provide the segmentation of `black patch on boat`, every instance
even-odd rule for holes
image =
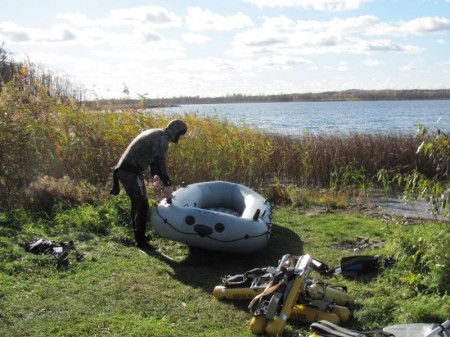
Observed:
[[[220,223],[216,223],[215,228],[215,230],[219,233],[223,232],[225,228],[224,224]]]
[[[194,231],[200,235],[200,237],[204,237],[212,234],[213,233],[213,229],[205,225],[201,225],[199,224],[194,226]]]
[[[258,220],[260,213],[260,209],[257,209],[253,217],[253,220],[256,221]]]

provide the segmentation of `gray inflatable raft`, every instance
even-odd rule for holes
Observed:
[[[253,253],[264,248],[269,242],[271,229],[272,207],[261,195],[249,188],[239,184],[221,181],[212,181],[188,185],[175,191],[171,203],[164,199],[160,202],[152,212],[151,221],[153,227],[160,236],[176,241],[184,243],[189,246],[211,250],[243,254]]]

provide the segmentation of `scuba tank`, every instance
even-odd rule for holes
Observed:
[[[300,305],[298,304],[294,306],[292,313],[292,318],[300,321],[306,323],[312,323],[316,322],[320,320],[326,320],[335,324],[340,324],[341,322],[340,317],[335,313],[331,312],[323,311],[313,306],[307,305]]]
[[[348,307],[338,305],[334,305],[330,312],[337,315],[339,318],[341,323],[347,322],[350,320],[351,314],[351,313]]]
[[[225,299],[229,300],[252,299],[264,290],[264,288],[236,288],[221,286],[216,286],[213,291],[213,295],[216,299],[220,300]]]
[[[308,323],[312,323],[316,322],[320,320],[326,320],[332,322],[337,321],[336,325],[337,324],[348,322],[350,320],[351,314],[349,308],[343,306],[335,305],[329,305],[325,310],[323,307],[317,306],[313,303],[309,304],[305,303],[303,304],[298,304],[294,306],[292,314],[292,318]]]
[[[253,316],[249,324],[249,328],[252,333],[258,335],[262,334],[264,331],[266,327],[268,320],[265,315],[259,315],[257,316]]]
[[[309,297],[313,299],[322,299],[326,297],[333,298],[336,304],[345,306],[353,304],[353,300],[348,293],[344,292],[326,283],[310,281],[307,285],[305,290]]]

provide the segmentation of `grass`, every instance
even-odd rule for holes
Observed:
[[[434,245],[430,238],[439,233],[444,242],[448,242],[448,224],[433,223],[409,226],[383,222],[358,212],[333,211],[314,213],[302,209],[278,208],[274,214],[273,236],[266,250],[254,255],[240,256],[190,249],[184,245],[154,236],[152,243],[158,250],[147,255],[133,246],[131,230],[122,223],[112,221],[110,227],[96,230],[96,220],[107,213],[120,218],[118,203],[126,203],[126,198],[120,198],[105,209],[82,206],[75,210],[63,211],[53,220],[38,220],[25,211],[0,214],[0,249],[3,262],[0,268],[0,335],[8,336],[180,336],[249,336],[248,323],[251,317],[245,301],[216,301],[211,292],[219,282],[221,276],[239,274],[256,267],[276,265],[280,257],[287,253],[298,255],[308,254],[325,262],[331,267],[339,265],[340,257],[356,254],[343,246],[359,237],[368,237],[386,241],[386,246],[378,250],[364,252],[363,254],[412,252],[399,249],[398,235],[403,234],[402,243],[410,242],[421,233],[424,253],[430,251],[426,262],[448,264],[449,260],[444,246]],[[341,276],[323,280],[335,285],[345,285],[356,301],[352,319],[348,327],[371,329],[393,324],[444,321],[450,313],[449,283],[435,275],[434,279],[420,280],[419,272],[410,267],[417,264],[398,254],[399,262],[393,268],[371,276],[354,279],[345,279]],[[72,251],[69,256],[71,263],[67,268],[58,269],[53,256],[28,254],[20,245],[36,236],[44,236],[57,241],[74,240],[78,252],[85,255],[79,262]],[[285,335],[309,331],[308,326],[291,320],[287,327]],[[426,286],[427,282],[439,282],[446,290]],[[91,221],[83,220],[86,212],[91,215]],[[412,280],[410,275],[416,275],[417,280]]]
[[[203,118],[194,114],[170,116],[157,111],[142,113],[139,106],[131,106],[118,113],[101,106],[91,110],[82,105],[83,91],[28,64],[17,64],[0,51],[2,76],[0,101],[0,336],[227,336],[250,336],[247,323],[251,318],[245,302],[219,302],[213,298],[212,291],[221,276],[239,274],[256,267],[275,265],[283,254],[309,254],[333,267],[338,265],[341,257],[356,254],[347,247],[358,237],[371,237],[387,242],[383,248],[363,253],[392,255],[397,261],[393,267],[378,274],[356,279],[345,279],[340,276],[328,280],[331,284],[346,285],[356,301],[349,327],[371,329],[393,324],[442,321],[450,316],[450,267],[448,222],[405,226],[398,222],[385,223],[358,212],[345,211],[347,205],[358,196],[347,193],[358,189],[366,197],[369,190],[378,182],[387,194],[394,179],[402,181],[416,197],[426,195],[430,177],[443,179],[444,183],[435,195],[446,203],[448,173],[448,137],[430,135],[425,130],[418,139],[411,135],[351,134],[286,136],[265,134],[245,124],[237,126],[215,118]],[[108,194],[111,182],[111,170],[127,145],[141,130],[154,127],[164,127],[171,118],[182,118],[188,123],[190,135],[176,146],[170,146],[168,164],[172,179],[176,184],[212,180],[225,180],[238,182],[258,190],[272,201],[284,206],[275,211],[273,234],[269,246],[259,254],[248,256],[233,256],[190,249],[182,244],[154,237],[155,252],[147,255],[134,247],[128,221],[129,200],[124,194],[112,199]],[[70,253],[70,267],[58,269],[53,256],[28,254],[21,245],[37,236],[59,241],[73,240],[83,259],[77,261],[75,252]],[[290,320],[286,333],[308,332],[308,326]],[[419,187],[413,175],[403,177],[398,174],[420,173]],[[310,207],[323,207],[326,212],[310,213]],[[424,144],[417,149],[417,139]]]

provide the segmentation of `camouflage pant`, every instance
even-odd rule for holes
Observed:
[[[135,235],[135,239],[138,244],[142,244],[145,243],[145,236],[147,217],[148,219],[149,206],[144,176],[133,173],[120,169],[119,168],[117,175],[131,201],[131,210],[130,212],[131,220]]]

